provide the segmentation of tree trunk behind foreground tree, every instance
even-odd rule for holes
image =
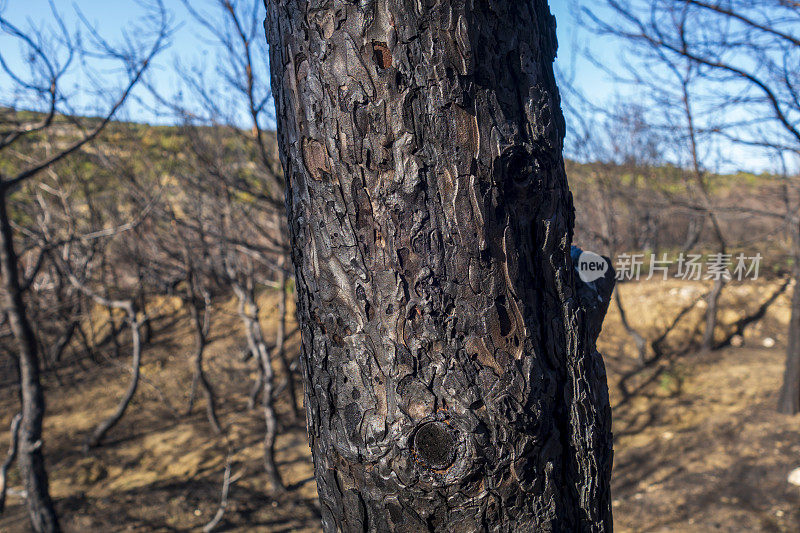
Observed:
[[[609,484],[612,458],[611,421],[604,365],[594,346],[613,286],[613,272],[590,285],[579,282],[570,252],[574,214],[561,154],[565,128],[552,67],[556,49],[555,24],[545,0],[442,1],[397,0],[269,0],[266,20],[282,162],[288,183],[287,204],[297,282],[308,429],[325,531],[611,531]]]
[[[794,277],[796,281],[793,292],[789,333],[789,340],[787,348],[787,354],[784,379],[780,394],[778,410],[783,414],[794,415],[800,413],[800,272],[797,272]]]
[[[793,233],[793,256],[795,263],[793,267],[793,274],[794,282],[788,338],[787,353],[784,378],[779,397],[778,409],[782,414],[794,415],[800,413],[800,224],[796,224],[792,229]]]

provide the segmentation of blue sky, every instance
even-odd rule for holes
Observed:
[[[86,39],[85,25],[78,15],[78,10],[93,27],[106,39],[116,44],[123,38],[124,32],[129,31],[140,21],[145,12],[137,0],[52,0],[69,31],[79,29]],[[201,60],[211,47],[210,43],[201,38],[199,32],[179,0],[164,0],[165,5],[172,15],[176,31],[172,37],[170,48],[160,55],[150,70],[151,79],[166,91],[177,90],[177,85],[171,73],[177,57],[189,61]],[[54,19],[48,0],[0,0],[0,8],[5,7],[2,13],[4,17],[19,27],[26,29],[32,26],[52,28]],[[162,123],[164,118],[132,102],[121,113],[122,118],[145,122]],[[15,68],[24,68],[21,56],[12,48],[3,50],[5,58]],[[105,83],[120,72],[94,62],[91,67],[98,70]],[[77,76],[68,82],[79,94],[84,92],[88,81]],[[9,97],[6,86],[8,79],[0,72],[0,90],[7,91],[0,95],[0,103],[5,103]],[[84,94],[81,102],[90,108],[94,100],[94,95]],[[0,37],[0,47],[9,42],[8,37]],[[138,95],[146,100],[145,91],[139,90]]]
[[[621,45],[611,38],[588,35],[577,22],[573,14],[575,3],[586,0],[550,0],[551,8],[557,20],[559,43],[559,52],[556,67],[564,78],[570,78],[587,97],[600,106],[616,99],[623,101],[636,101],[633,87],[616,83],[583,57],[581,50],[589,44],[609,68],[619,70]],[[187,11],[179,0],[164,0],[177,28],[170,48],[157,59],[149,74],[149,79],[164,96],[172,96],[182,88],[174,73],[176,61],[180,61],[185,65],[203,64],[205,58],[217,53],[213,44]],[[68,28],[73,29],[83,25],[76,13],[76,6],[91,24],[106,38],[116,42],[144,12],[138,0],[53,0]],[[47,0],[0,0],[0,10],[5,18],[20,26],[52,27],[54,20]],[[136,94],[138,98],[124,108],[117,118],[152,123],[171,123],[175,118],[154,108],[153,99],[141,87]],[[90,114],[93,104],[98,111],[107,105],[102,96],[90,92],[91,84],[79,74],[69,80],[72,91],[84,108],[79,110]],[[22,59],[8,44],[8,37],[0,36],[0,53],[13,66],[25,65]],[[104,84],[119,77],[119,70],[105,65],[91,64],[92,69]],[[0,72],[0,105],[20,105],[8,88],[8,78]],[[768,162],[751,160],[739,161],[735,165],[758,169],[768,167]],[[192,5],[198,8],[209,5],[209,0],[192,0]],[[567,141],[568,145],[577,135],[570,129]],[[267,57],[259,57],[266,63]],[[210,67],[215,61],[207,61]]]
[[[134,21],[143,13],[136,0],[54,0],[56,6],[69,28],[81,26],[74,7],[79,8],[88,21],[98,28],[104,37],[114,40]],[[212,44],[200,37],[201,33],[179,0],[165,0],[165,4],[172,14],[178,29],[173,38],[171,49],[159,58],[153,76],[165,91],[178,86],[169,74],[176,57],[185,62],[197,62],[205,54],[214,53]],[[561,68],[572,71],[573,61],[577,56],[572,49],[577,38],[584,38],[569,12],[568,1],[557,0],[550,3],[557,19],[560,45],[558,62]],[[5,17],[16,24],[24,26],[31,24],[38,26],[53,23],[48,0],[0,0],[0,7],[5,7],[3,13]],[[614,85],[595,68],[579,60],[580,68],[575,69],[580,85],[591,86],[597,97],[602,98],[614,91]],[[159,123],[159,117],[140,109],[129,109],[128,113],[132,119]],[[203,1],[193,0],[193,5],[202,5]],[[20,59],[10,54],[12,62]],[[5,42],[0,38],[0,46]]]

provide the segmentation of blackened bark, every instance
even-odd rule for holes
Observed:
[[[604,366],[594,347],[613,286],[613,273],[590,285],[581,283],[572,267],[571,248],[574,214],[561,154],[565,128],[552,67],[556,49],[555,24],[545,0],[437,0],[269,0],[266,24],[282,161],[287,182],[287,204],[297,286],[308,426],[325,531],[607,531],[611,529],[609,488],[612,454],[610,415]]]
[[[44,462],[42,428],[45,406],[44,394],[40,379],[40,373],[38,345],[28,317],[20,285],[20,279],[11,223],[7,211],[7,190],[0,191],[0,268],[3,280],[3,302],[17,346],[21,389],[22,419],[19,431],[17,464],[27,492],[27,506],[32,529],[38,533],[60,531],[58,519],[49,493],[48,478]]]

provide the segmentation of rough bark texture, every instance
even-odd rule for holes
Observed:
[[[590,285],[581,283],[572,267],[571,244],[574,214],[561,154],[564,125],[552,65],[556,50],[555,23],[544,0],[459,1],[455,0],[269,0],[266,23],[283,166],[288,183],[287,203],[297,283],[308,426],[325,531],[610,531],[609,483],[612,457],[611,423],[604,366],[594,347],[613,286],[613,273]]]

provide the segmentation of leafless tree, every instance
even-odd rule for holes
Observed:
[[[275,444],[278,427],[278,422],[274,407],[274,375],[272,365],[272,352],[267,345],[259,318],[260,310],[256,294],[256,284],[254,274],[254,263],[251,257],[241,256],[235,258],[228,255],[225,260],[228,279],[238,299],[238,312],[244,327],[249,350],[260,366],[262,405],[266,425],[264,439],[264,460],[271,491],[276,494],[283,492],[285,488],[275,461]]]
[[[51,2],[55,27],[48,30],[22,27],[0,13],[0,31],[20,47],[28,61],[24,68],[17,68],[6,47],[0,53],[0,68],[12,84],[14,102],[0,114],[0,153],[13,162],[12,171],[4,170],[0,177],[0,264],[2,268],[4,305],[18,350],[22,412],[17,463],[26,486],[28,507],[32,528],[36,531],[59,531],[59,524],[49,492],[43,456],[42,427],[45,405],[40,376],[41,357],[36,335],[31,325],[24,295],[26,285],[21,272],[9,204],[9,196],[27,182],[77,152],[97,138],[123,106],[155,55],[165,47],[170,31],[167,14],[160,0],[148,6],[146,28],[136,34],[142,39],[131,39],[119,46],[115,46],[101,37],[91,26],[87,27],[90,38],[81,40],[61,22],[62,18]],[[125,81],[119,91],[105,85],[95,87],[107,94],[116,94],[95,119],[80,119],[75,114],[77,104],[66,90],[65,80],[81,63],[78,58],[96,55],[118,62],[125,70]],[[70,131],[54,151],[41,153],[24,149],[34,136],[58,135],[66,130]],[[38,112],[32,114],[17,108],[23,104]]]
[[[779,410],[786,413],[800,413],[800,297],[797,293],[800,277],[800,244],[800,218],[798,204],[800,182],[795,178],[800,152],[800,13],[796,3],[783,0],[768,0],[756,3],[743,0],[710,1],[704,0],[605,0],[604,9],[588,8],[583,11],[599,31],[622,38],[661,60],[661,65],[680,65],[696,79],[699,86],[694,93],[703,95],[703,101],[693,108],[712,112],[719,120],[694,122],[694,130],[700,134],[773,160],[791,159],[795,171],[784,174],[778,183],[783,192],[784,212],[776,212],[768,208],[742,208],[737,211],[770,217],[783,226],[791,243],[795,284],[785,377],[779,401]],[[686,103],[687,119],[692,119],[692,103]],[[698,209],[708,209],[700,203]]]
[[[68,259],[64,261],[66,275],[75,287],[98,304],[110,309],[118,309],[125,312],[127,322],[131,332],[131,378],[129,385],[116,410],[94,430],[86,442],[86,448],[93,448],[100,445],[108,432],[122,419],[136,392],[140,381],[142,349],[141,330],[142,324],[136,304],[133,299],[121,299],[113,300],[102,296],[91,289],[85,281],[80,279],[72,272],[67,264]],[[67,259],[70,255],[69,248],[67,247],[64,254]]]
[[[215,45],[217,56],[211,70],[204,63],[187,66],[186,60],[175,67],[184,85],[184,101],[155,92],[157,100],[183,122],[182,130],[188,140],[189,170],[179,176],[184,189],[193,191],[192,199],[204,205],[185,205],[178,222],[195,240],[202,234],[211,242],[209,267],[236,295],[248,346],[247,353],[258,365],[259,377],[251,392],[251,406],[255,405],[260,396],[265,416],[265,462],[272,492],[282,492],[284,488],[274,460],[274,445],[278,424],[274,404],[277,390],[285,390],[294,418],[301,416],[297,399],[296,372],[285,348],[287,275],[289,271],[283,196],[284,181],[278,165],[273,133],[269,130],[274,124],[268,67],[262,62],[267,55],[263,31],[264,5],[260,0],[215,0],[202,7],[184,0],[185,7]],[[278,319],[275,344],[268,347],[259,317],[260,311],[258,292],[261,287],[279,288]],[[273,357],[281,363],[286,386],[276,387],[272,364]],[[237,142],[219,144],[219,136],[228,136]]]

